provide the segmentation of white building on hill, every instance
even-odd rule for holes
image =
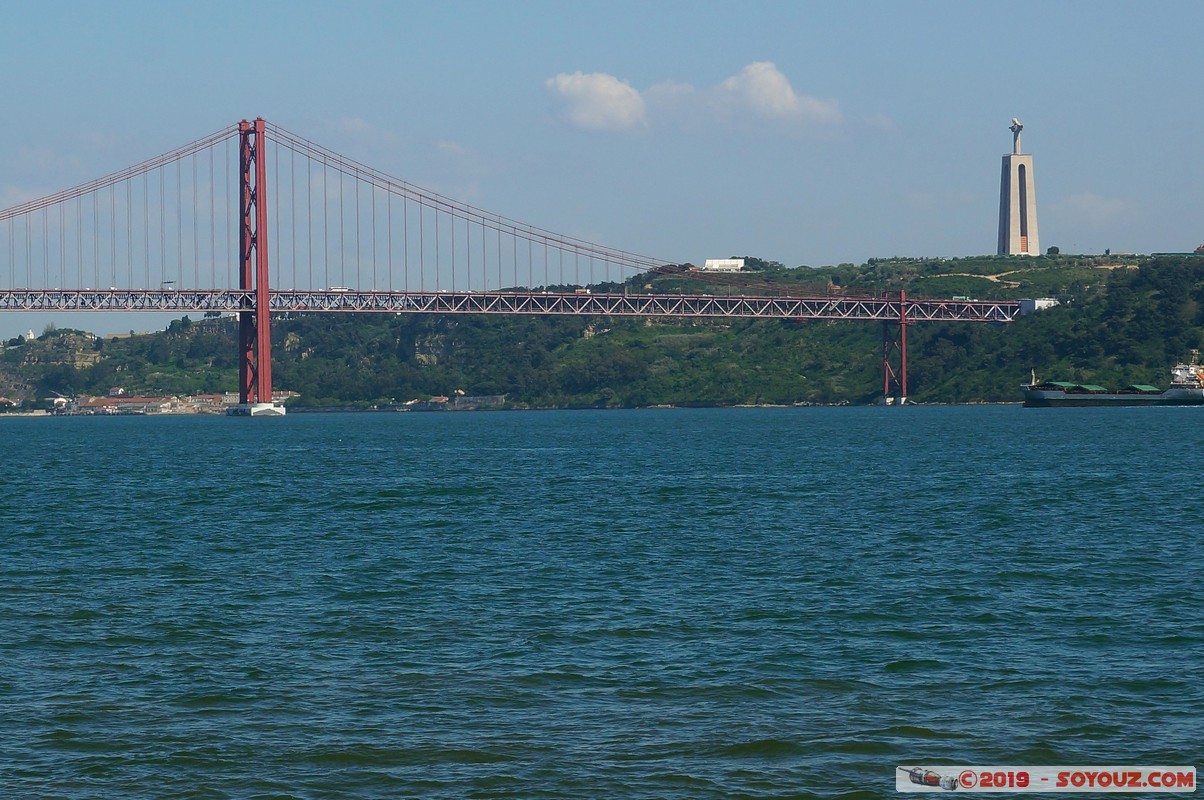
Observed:
[[[703,271],[716,272],[734,272],[743,271],[745,264],[745,259],[739,258],[731,258],[727,259],[707,259],[704,264]]]

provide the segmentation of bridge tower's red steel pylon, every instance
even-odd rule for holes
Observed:
[[[265,121],[258,117],[253,123],[245,120],[239,122],[241,211],[240,241],[241,263],[239,288],[244,291],[254,290],[255,309],[239,311],[239,374],[240,404],[272,403],[270,312],[268,266],[268,209],[266,171]]]
[[[907,343],[906,332],[908,327],[906,292],[901,290],[899,301],[899,316],[897,322],[892,320],[883,323],[883,352],[882,356],[883,374],[883,402],[889,405],[896,401],[899,406],[905,404],[907,395]],[[896,351],[898,355],[898,370],[894,366],[893,361]]]

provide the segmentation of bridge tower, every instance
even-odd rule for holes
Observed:
[[[906,292],[900,291],[898,320],[889,320],[883,322],[882,355],[883,377],[883,405],[905,405],[907,397],[907,343],[906,330],[910,322],[907,316]],[[898,369],[894,364],[894,356],[898,353]]]
[[[284,407],[273,402],[271,370],[271,349],[268,256],[268,220],[265,133],[265,120],[257,117],[254,122],[240,121],[240,246],[241,260],[239,289],[245,291],[254,291],[254,309],[239,311],[239,380],[240,404],[230,411],[235,415],[284,415]]]

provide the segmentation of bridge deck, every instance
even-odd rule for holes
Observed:
[[[445,314],[497,314],[809,319],[885,321],[920,321],[1011,322],[1020,314],[1020,301],[950,300],[844,296],[753,296],[735,295],[556,293],[529,291],[475,292],[453,292],[327,291],[270,291],[270,312],[379,312]],[[254,290],[50,290],[0,289],[0,311],[107,311],[222,312],[249,311],[255,308]]]

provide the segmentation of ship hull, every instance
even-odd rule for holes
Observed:
[[[1173,388],[1160,393],[1117,392],[1107,393],[1083,393],[1022,387],[1024,395],[1024,407],[1114,407],[1137,406],[1189,406],[1204,405],[1204,388]]]

